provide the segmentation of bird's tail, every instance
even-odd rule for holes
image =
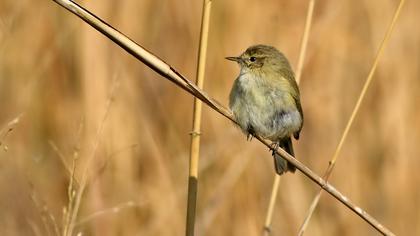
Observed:
[[[275,151],[273,156],[274,158],[275,170],[277,174],[281,175],[288,171],[294,173],[296,169],[296,167],[285,159],[279,155],[278,155]],[[294,157],[294,152],[291,138],[290,137],[284,140],[280,141],[279,142],[279,146],[283,149],[288,153]]]

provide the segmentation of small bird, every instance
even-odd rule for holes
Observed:
[[[238,57],[226,57],[226,59],[237,62],[240,67],[240,73],[234,83],[230,93],[229,106],[233,113],[235,120],[248,138],[257,135],[272,141],[274,162],[276,173],[280,175],[288,171],[295,172],[296,167],[274,152],[279,146],[293,156],[294,155],[291,137],[293,135],[295,139],[299,139],[299,135],[303,125],[303,114],[300,99],[300,92],[290,65],[286,57],[274,47],[265,45],[256,45],[250,47]]]

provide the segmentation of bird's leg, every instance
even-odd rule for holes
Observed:
[[[280,145],[280,142],[278,141],[276,142],[274,142],[270,144],[270,146],[269,150],[272,151],[272,155],[274,156],[276,152]]]
[[[251,133],[248,133],[247,136],[247,141],[251,141],[255,134]]]
[[[254,136],[255,136],[255,132],[252,126],[249,126],[247,130],[248,134],[247,132],[247,141],[251,141]]]

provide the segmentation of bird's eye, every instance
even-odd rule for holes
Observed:
[[[250,59],[249,59],[251,62],[255,62],[256,61],[256,57],[250,57]]]

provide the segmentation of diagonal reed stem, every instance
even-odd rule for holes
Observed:
[[[96,29],[122,48],[159,74],[163,77],[171,81],[192,95],[196,97],[223,116],[236,123],[230,110],[226,108],[207,94],[165,62],[136,43],[84,8],[70,0],[52,0],[77,16]],[[307,177],[321,187],[335,198],[384,235],[394,235],[391,231],[381,224],[374,218],[351,201],[327,182],[299,161],[280,148],[278,148],[277,153],[292,164]],[[258,136],[254,137],[264,144],[268,148],[270,148],[270,142]]]
[[[308,6],[308,7],[305,24],[304,31],[302,38],[300,49],[300,53],[299,55],[295,78],[298,85],[301,79],[301,78],[303,66],[305,60],[309,35],[312,23],[314,7],[315,5],[315,0],[310,0]]]
[[[201,132],[200,132],[202,112],[202,102],[198,99],[194,97],[193,126],[191,136],[190,158],[189,163],[188,195],[187,200],[186,232],[186,236],[193,236],[194,234],[197,196],[198,188],[198,167],[199,161],[200,139]],[[201,25],[200,39],[198,57],[198,63],[196,77],[196,83],[199,89],[203,89],[205,67],[207,50],[209,26],[212,0],[203,0],[202,18]]]
[[[308,40],[311,27],[313,13],[315,4],[315,0],[310,0],[308,6],[304,30],[301,43],[300,50],[295,78],[297,83],[299,84],[301,78],[304,60],[305,59]],[[271,230],[271,226],[274,208],[276,204],[276,200],[279,189],[281,176],[276,174],[275,175],[273,184],[268,208],[264,225],[263,231],[263,235],[266,236],[270,235]]]
[[[359,110],[368,88],[373,78],[374,73],[377,67],[379,60],[383,53],[385,47],[390,37],[394,27],[397,19],[404,3],[404,0],[401,0],[396,10],[395,11],[394,15],[376,55],[374,61],[364,85],[358,99],[343,133],[339,143],[336,149],[332,158],[329,162],[328,166],[324,174],[324,180],[327,182],[332,172],[339,154],[347,137],[347,136],[356,116]],[[314,212],[322,194],[322,189],[319,189],[318,193],[313,200],[304,221],[301,226],[298,234],[299,236],[303,235]]]

